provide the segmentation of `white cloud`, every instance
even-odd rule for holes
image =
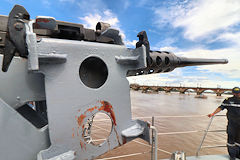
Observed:
[[[220,65],[214,65],[200,66],[199,65],[198,70],[203,71],[207,74],[209,72],[214,72],[223,74],[227,77],[232,78],[240,78],[240,65],[239,61],[240,53],[240,47],[235,47],[237,48],[215,49],[217,50],[198,49],[188,50],[190,51],[179,52],[176,54],[183,56],[193,58],[193,57],[198,58],[211,58],[215,59],[220,58],[225,58],[229,60],[228,64]]]
[[[235,86],[240,86],[240,65],[239,61],[240,53],[240,47],[236,46],[238,47],[232,48],[219,49],[213,50],[203,49],[201,48],[184,51],[182,51],[178,48],[175,48],[176,52],[175,52],[177,56],[182,57],[195,58],[199,58],[228,59],[229,63],[227,64],[210,65],[198,66],[196,70],[188,70],[187,73],[180,68],[178,68],[173,71],[169,73],[164,73],[147,75],[141,76],[129,77],[128,80],[132,83],[136,83],[144,85],[160,85],[179,86],[180,84],[186,86],[193,87],[201,84],[201,87],[209,87],[216,88],[218,84],[223,88],[231,88]],[[216,72],[223,76],[214,76]],[[232,78],[236,80],[228,80]],[[224,77],[227,80],[223,80]],[[201,76],[199,76],[200,74],[201,72]]]
[[[155,8],[154,12],[156,16],[156,21],[157,25],[167,25],[171,24],[173,28],[182,27],[184,30],[184,37],[190,40],[207,40],[208,43],[217,42],[221,41],[227,44],[230,44],[228,48],[216,49],[206,49],[207,47],[200,44],[198,48],[194,48],[187,50],[183,51],[179,48],[173,47],[174,52],[180,56],[200,58],[225,58],[229,60],[229,63],[224,65],[216,65],[198,66],[197,71],[201,72],[206,74],[206,79],[199,79],[195,80],[188,76],[183,76],[181,82],[186,83],[186,85],[192,85],[197,82],[210,86],[214,86],[216,83],[226,87],[232,87],[238,85],[239,87],[240,71],[240,65],[239,61],[240,53],[240,31],[236,32],[234,27],[240,23],[240,0],[197,0],[184,3],[175,2],[171,5],[167,7],[159,8]],[[215,79],[211,77],[214,73],[218,73],[223,75],[226,79],[233,78],[237,79],[237,81],[223,81]],[[171,50],[172,44],[159,48],[162,49]],[[192,75],[199,75],[193,72]],[[196,79],[198,76],[195,76]],[[171,72],[174,73],[175,71]]]
[[[223,81],[220,79],[212,79],[207,76],[200,76],[196,75],[196,74],[191,76],[177,75],[179,71],[180,73],[181,71],[181,69],[177,69],[172,72],[168,73],[164,73],[148,75],[136,76],[129,77],[127,78],[131,84],[136,83],[141,85],[145,85],[164,86],[181,86],[179,85],[186,87],[197,87],[197,86],[213,88],[217,88],[217,86],[220,86],[222,88],[232,88],[236,86],[240,86],[240,82],[236,80],[224,81]]]
[[[176,47],[168,46],[164,47],[162,47],[161,46],[160,51],[165,51],[174,52],[178,50]]]
[[[81,12],[88,14],[90,13],[94,14],[95,13],[102,14],[102,10],[103,11],[108,9],[106,5],[103,1],[104,0],[77,0],[76,3],[76,5],[80,8],[78,9],[82,11]]]
[[[139,7],[145,6],[149,1],[150,0],[138,0],[138,3],[136,5]]]
[[[166,38],[160,41],[153,46],[150,45],[151,50],[162,51],[173,51],[177,48],[171,46],[173,45],[172,44],[176,42],[176,39],[171,37],[167,37],[169,38]],[[172,49],[170,50],[167,49]]]
[[[96,25],[99,22],[103,22],[108,23],[112,26],[110,27],[115,27],[119,28],[119,21],[116,15],[115,15],[109,10],[104,10],[101,15],[97,13],[93,14],[90,13],[89,15],[83,17],[79,17],[79,19],[83,21],[84,26],[88,28],[95,29]]]
[[[176,27],[184,27],[184,37],[191,40],[195,40],[199,38],[204,38],[208,37],[213,34],[214,34],[218,31],[229,29],[231,27],[240,23],[240,0],[198,0],[196,1],[192,1],[188,3],[183,4],[183,3],[176,5],[176,4],[167,8],[158,8],[154,9],[154,12],[157,16],[156,20],[158,25],[161,25],[169,23]]]
[[[125,44],[127,47],[134,48],[136,47],[136,43],[139,41],[137,40],[130,41],[128,40],[124,42],[126,43]]]
[[[240,32],[233,33],[229,32],[221,34],[213,41],[221,40],[219,41],[230,42],[231,42],[233,46],[240,46]]]
[[[124,32],[121,28],[119,21],[119,19],[117,17],[111,10],[107,9],[105,10],[104,10],[100,13],[91,13],[86,16],[82,17],[79,17],[79,18],[83,23],[84,27],[92,29],[95,29],[98,22],[103,22],[108,23],[110,24],[112,28],[118,29],[120,32],[120,34],[125,44],[126,42],[130,47],[135,41],[132,42],[126,39],[126,36]]]
[[[49,8],[51,4],[49,0],[42,0],[43,5],[48,8]]]
[[[131,5],[129,0],[124,0],[123,3],[123,7],[125,10]]]

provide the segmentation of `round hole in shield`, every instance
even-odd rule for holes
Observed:
[[[85,142],[89,144],[98,145],[102,144],[105,140],[107,140],[112,130],[112,121],[109,116],[105,113],[101,112],[98,112],[90,118],[88,120],[84,125],[83,134]]]
[[[97,57],[88,57],[81,63],[79,71],[80,78],[83,83],[88,87],[93,88],[95,89],[100,87],[106,82],[108,75],[108,69],[104,61]]]

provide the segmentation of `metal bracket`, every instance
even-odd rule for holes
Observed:
[[[18,52],[20,57],[27,58],[28,54],[27,48],[26,47],[26,43],[25,38],[26,40],[26,34],[25,21],[30,19],[30,15],[29,14],[24,7],[23,7],[19,5],[15,5],[11,12],[10,13],[8,19],[7,33],[5,43],[4,56],[3,60],[2,71],[5,72],[7,71],[9,66],[16,51]]]
[[[143,44],[146,48],[147,63],[147,66],[150,66],[152,62],[151,61],[150,52],[149,54],[150,50],[150,46],[147,35],[146,31],[142,31],[138,33],[137,37],[139,37],[139,40],[136,44],[136,48],[138,48],[142,46]]]

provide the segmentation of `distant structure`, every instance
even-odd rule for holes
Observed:
[[[137,91],[140,90],[142,90],[143,93],[145,93],[149,91],[156,92],[161,91],[165,91],[166,93],[170,93],[172,91],[177,91],[183,94],[188,90],[190,89],[194,90],[197,94],[197,95],[201,95],[204,91],[209,90],[213,91],[217,96],[221,96],[224,92],[233,90],[232,89],[218,88],[210,88],[194,87],[185,87],[179,86],[181,87],[169,86],[150,86],[134,84],[132,84],[131,83],[130,88]]]

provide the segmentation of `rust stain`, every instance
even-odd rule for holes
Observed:
[[[36,22],[42,22],[46,23],[50,22],[50,20],[48,19],[43,18],[45,19],[36,19]]]
[[[119,137],[117,131],[115,127],[113,127],[116,135],[117,141],[118,139],[119,146],[123,145],[120,143]]]
[[[127,144],[125,143],[127,142],[126,137],[123,136],[122,138],[123,140],[123,144]]]
[[[95,107],[87,109],[88,112],[93,112],[95,109]]]
[[[82,150],[84,145],[84,144],[80,139],[80,144]]]
[[[115,113],[114,112],[111,104],[105,101],[101,101],[99,102],[103,105],[98,109],[99,111],[104,110],[106,112],[110,113],[110,115],[113,121],[113,123],[116,127],[117,124],[116,123]]]
[[[147,122],[147,125],[149,129],[150,127],[150,123]]]
[[[77,134],[78,138],[81,133],[79,133],[80,131],[82,132],[82,136],[84,136],[83,133],[84,127],[85,127],[83,123],[85,118],[86,118],[87,112],[91,112],[91,114],[94,110],[103,111],[104,111],[110,114],[111,117],[114,125],[116,126],[117,125],[116,120],[115,113],[114,113],[112,105],[106,101],[97,101],[101,103],[101,104],[100,108],[99,106],[95,106],[91,108],[89,108],[79,116],[75,116],[76,119],[78,124],[78,128],[76,133],[75,135],[74,128],[73,129],[72,137],[74,138]],[[86,151],[86,143],[84,143],[81,139],[80,141],[80,145],[83,150],[83,147]],[[114,126],[114,130],[116,134],[116,137],[118,141],[119,145],[121,145],[118,134],[117,133],[116,129]],[[110,143],[108,139],[108,146],[110,150]],[[78,112],[82,111],[79,108]],[[80,130],[78,129],[83,128]]]
[[[86,144],[80,140],[80,143],[81,149],[85,149],[86,151]]]
[[[75,132],[74,134],[75,130],[76,129],[72,128],[73,133],[72,134],[72,138],[76,137],[75,136]]]
[[[86,118],[86,115],[82,115],[78,117],[77,122],[78,120],[78,124],[80,127],[83,122],[84,118]]]

